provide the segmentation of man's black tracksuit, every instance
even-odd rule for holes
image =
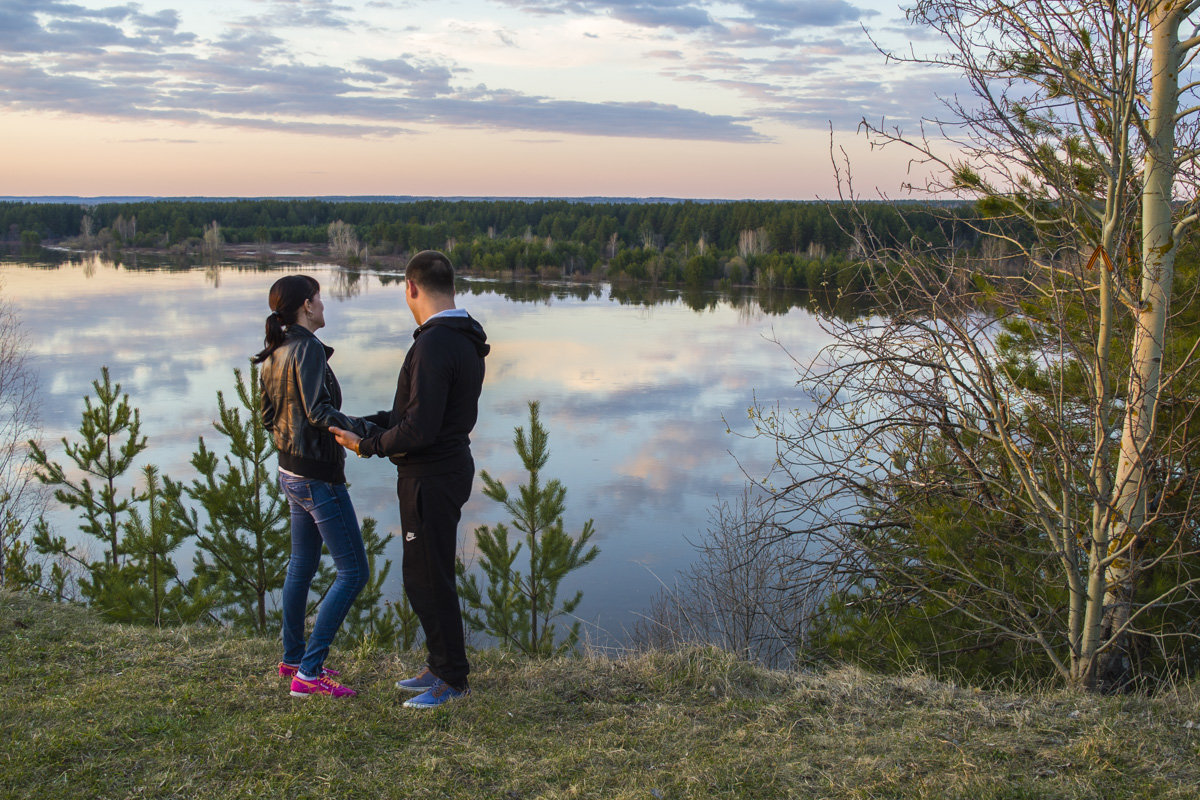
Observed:
[[[480,323],[462,312],[453,311],[448,315],[433,316],[416,330],[399,375],[393,408],[364,418],[382,429],[362,438],[359,447],[360,456],[388,456],[398,468],[397,492],[404,538],[402,569],[405,591],[425,633],[431,672],[456,689],[467,686],[468,664],[454,570],[458,522],[473,485],[474,469],[469,437],[478,417],[478,402],[485,373],[484,358],[491,351]]]

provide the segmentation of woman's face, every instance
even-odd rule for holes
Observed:
[[[325,326],[324,311],[324,304],[318,291],[313,297],[305,301],[305,307],[310,323],[310,330],[314,331]]]

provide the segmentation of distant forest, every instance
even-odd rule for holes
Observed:
[[[331,257],[361,267],[394,262],[422,249],[445,249],[458,267],[479,274],[535,274],[542,277],[592,276],[698,286],[718,284],[841,290],[860,289],[866,279],[856,261],[860,248],[855,235],[864,220],[875,236],[922,240],[937,248],[952,237],[956,246],[971,248],[977,243],[970,223],[979,221],[972,206],[869,203],[856,206],[810,202],[733,201],[729,202],[582,202],[566,200],[422,200],[399,202],[304,199],[243,199],[235,200],[155,200],[100,204],[0,202],[0,229],[6,241],[31,246],[56,242],[96,249],[145,248],[184,254],[213,252],[226,245],[255,245],[265,253],[272,244],[329,245]]]

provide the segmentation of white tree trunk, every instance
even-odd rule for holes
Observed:
[[[1146,521],[1148,469],[1154,457],[1154,436],[1166,327],[1169,314],[1176,250],[1171,203],[1176,171],[1175,138],[1181,52],[1178,31],[1187,5],[1179,0],[1159,0],[1148,7],[1153,69],[1142,192],[1142,283],[1135,327],[1120,452],[1112,489],[1112,537],[1108,540],[1102,637],[1109,642],[1108,650],[1101,652],[1088,683],[1122,683],[1129,666],[1123,631],[1130,618],[1139,543]]]

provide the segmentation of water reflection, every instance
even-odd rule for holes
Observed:
[[[768,446],[732,434],[747,433],[746,409],[755,400],[802,406],[790,361],[772,337],[801,359],[823,345],[823,334],[804,306],[810,298],[793,296],[785,303],[775,295],[680,292],[659,287],[464,280],[459,302],[484,324],[493,346],[473,447],[478,465],[511,486],[523,479],[512,445],[513,428],[526,422],[528,400],[539,400],[552,443],[547,475],[560,478],[568,490],[566,525],[575,532],[593,517],[602,554],[573,584],[585,594],[581,612],[600,641],[623,636],[659,587],[693,558],[686,540],[704,529],[716,498],[739,496],[745,479],[741,469],[761,474],[774,456]],[[0,290],[16,304],[27,328],[45,395],[43,418],[46,442],[74,433],[88,388],[104,364],[140,409],[151,447],[143,457],[177,479],[190,478],[188,460],[200,436],[214,446],[217,390],[234,397],[233,371],[260,347],[268,288],[282,270],[297,270],[296,265],[221,264],[199,267],[114,261],[76,255],[56,260],[0,260]],[[388,408],[413,327],[398,274],[343,270],[328,265],[304,268],[320,281],[327,296],[327,327],[320,336],[338,350],[332,362],[345,392],[347,412],[361,414]],[[357,509],[378,519],[382,530],[398,530],[393,473],[383,462],[352,459],[347,468]],[[463,531],[504,520],[497,508],[477,488],[464,511]],[[65,534],[76,524],[73,514],[60,510],[52,521]],[[399,561],[398,541],[388,555]]]

